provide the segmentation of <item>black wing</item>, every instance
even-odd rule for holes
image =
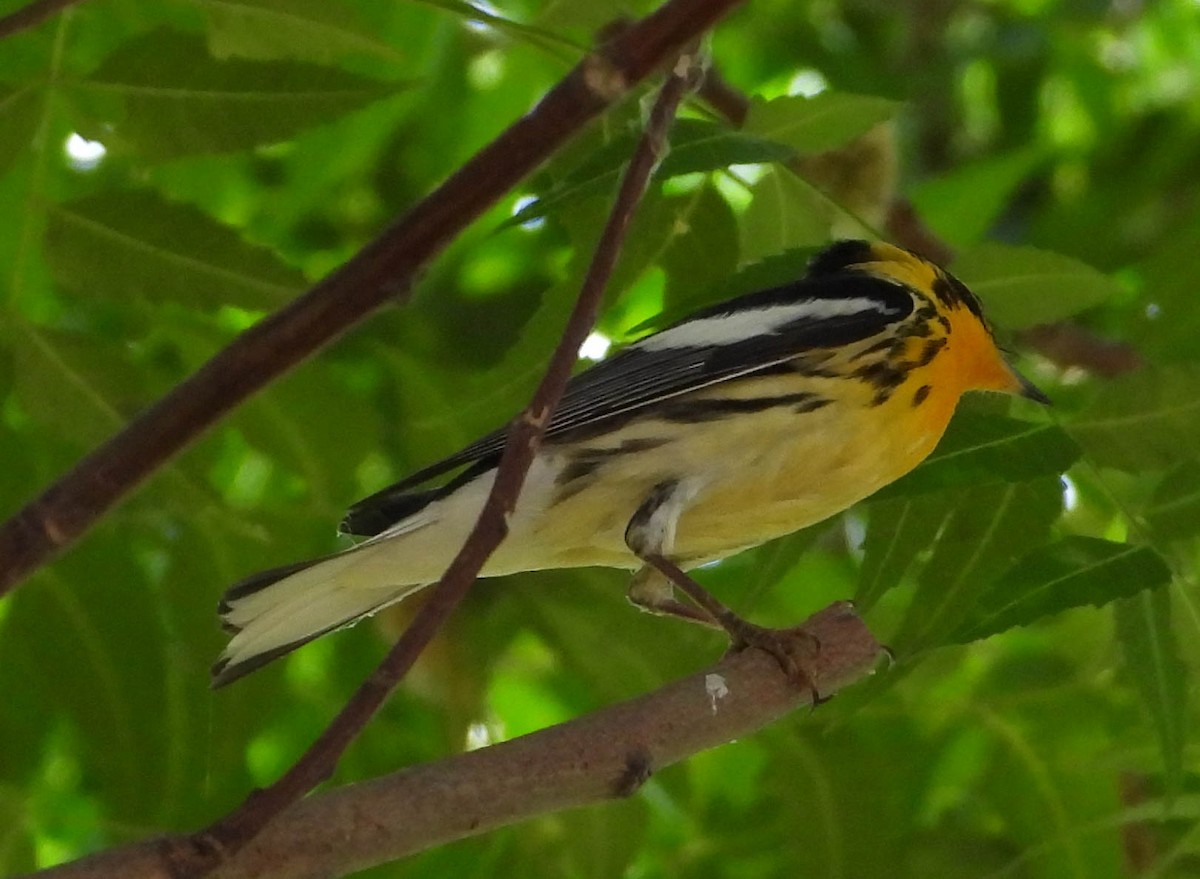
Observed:
[[[548,442],[584,428],[595,428],[599,422],[730,379],[769,369],[812,349],[842,346],[877,334],[911,314],[915,302],[905,286],[854,270],[831,276],[802,279],[794,283],[744,296],[705,310],[632,345],[571,379],[545,433]],[[485,436],[456,453],[353,505],[341,526],[344,533],[374,536],[496,465],[508,432],[504,427]],[[767,332],[755,332],[740,338],[705,340],[696,328],[720,325],[721,320],[741,315],[750,327],[758,315],[779,314],[789,318],[772,324]],[[420,485],[465,465],[472,465],[443,487],[413,491]],[[839,304],[858,303],[863,307],[839,313]]]

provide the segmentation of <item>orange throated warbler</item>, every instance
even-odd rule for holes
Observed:
[[[638,341],[573,378],[555,412],[509,524],[509,535],[484,566],[482,576],[590,565],[637,569],[628,598],[643,609],[725,626],[738,639],[745,633],[715,611],[678,601],[673,588],[686,570],[800,529],[843,510],[911,470],[934,449],[964,391],[994,390],[1048,402],[1044,395],[1004,361],[974,295],[956,278],[918,256],[888,244],[843,240],[817,255],[803,279],[713,306]],[[227,590],[218,612],[233,637],[212,671],[220,686],[325,633],[346,626],[437,581],[467,536],[490,489],[506,434],[500,429],[351,507],[341,530],[368,539],[338,554],[259,573]]]

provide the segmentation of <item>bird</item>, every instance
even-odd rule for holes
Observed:
[[[628,600],[643,610],[725,628],[736,642],[753,643],[754,627],[706,596],[686,572],[829,518],[911,471],[934,450],[965,392],[994,391],[1049,404],[1049,399],[1007,361],[975,295],[953,275],[917,254],[885,242],[843,239],[813,256],[803,277],[702,309],[628,345],[572,378],[548,424],[501,543],[480,572],[485,577],[546,569],[602,566],[631,570]],[[222,686],[326,633],[352,624],[438,581],[471,529],[493,484],[507,432],[503,427],[349,507],[340,531],[363,539],[342,552],[257,573],[230,587],[219,602],[219,618],[232,637],[212,669],[212,686]],[[675,597],[679,585],[692,602]]]

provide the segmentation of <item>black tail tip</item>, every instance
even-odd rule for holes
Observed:
[[[212,665],[210,672],[211,677],[210,682],[210,689],[216,690],[231,682],[235,678],[228,675],[229,664],[227,659],[221,659]]]
[[[274,654],[253,657],[244,661],[231,663],[228,658],[222,657],[213,664],[210,670],[210,689],[215,690],[220,689],[256,670],[274,658]]]

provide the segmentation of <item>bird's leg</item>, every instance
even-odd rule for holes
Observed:
[[[630,587],[629,598],[633,603],[652,612],[671,615],[723,629],[729,636],[734,651],[756,646],[774,656],[793,683],[814,690],[814,703],[819,698],[807,668],[818,645],[811,636],[799,630],[766,628],[747,621],[717,599],[668,558],[674,543],[675,527],[692,493],[675,481],[658,484],[631,519],[625,531],[626,545],[647,565],[636,574]],[[695,608],[674,598],[673,587],[678,587],[696,604]]]
[[[637,571],[631,580],[627,594],[628,601],[640,609],[655,614],[675,617],[691,622],[716,628],[723,628],[711,615],[701,608],[676,599],[672,582],[656,569],[648,564]]]

